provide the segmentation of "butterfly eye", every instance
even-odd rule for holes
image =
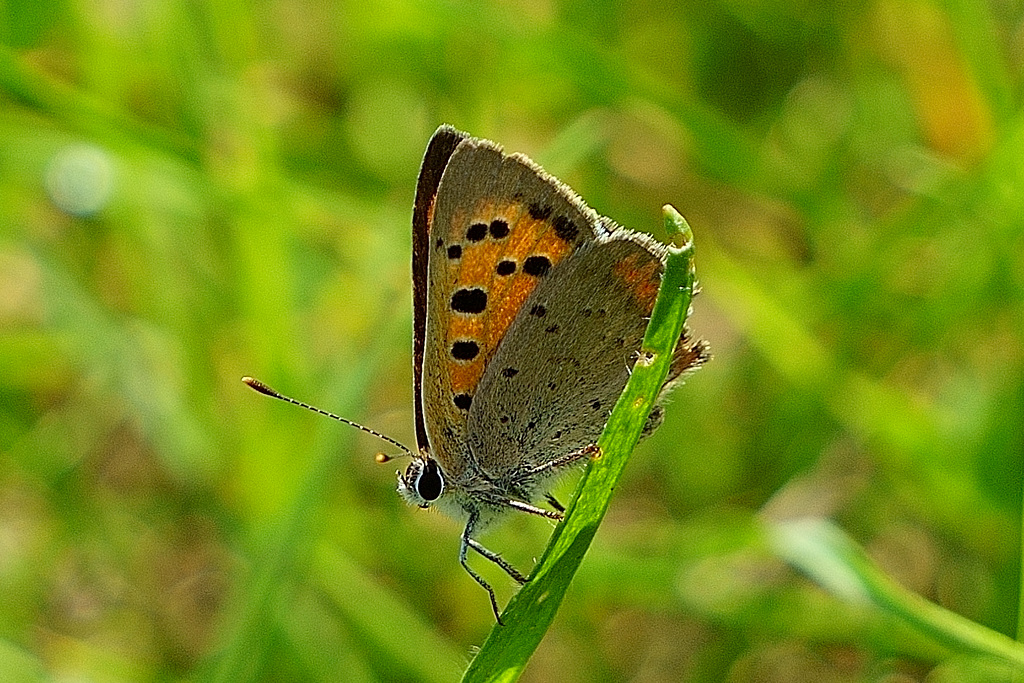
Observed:
[[[429,502],[437,500],[441,495],[444,489],[444,480],[439,468],[434,460],[428,459],[424,464],[423,468],[415,481],[415,488],[416,492],[424,501]]]

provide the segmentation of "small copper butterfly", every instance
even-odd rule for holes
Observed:
[[[430,139],[420,171],[413,214],[414,388],[417,453],[361,425],[354,425],[402,448],[412,459],[404,473],[398,472],[398,491],[409,502],[424,508],[435,506],[464,523],[459,554],[460,564],[488,593],[496,618],[499,613],[493,589],[466,561],[470,549],[498,565],[520,584],[527,578],[476,538],[484,529],[513,509],[559,520],[563,508],[549,496],[550,509],[537,506],[557,477],[595,454],[597,440],[635,362],[661,281],[666,247],[649,236],[626,229],[593,211],[570,189],[522,154],[504,154],[500,146],[442,125]],[[699,367],[708,356],[705,343],[691,339],[685,329],[675,350],[663,397],[686,371]],[[249,377],[245,383],[264,393],[323,412],[283,396]],[[644,432],[649,435],[661,422],[662,407],[653,411]]]

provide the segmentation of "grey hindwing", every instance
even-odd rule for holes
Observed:
[[[525,471],[595,443],[628,379],[649,320],[625,282],[614,274],[614,266],[633,253],[643,260],[662,260],[634,236],[622,229],[616,239],[587,242],[551,271],[529,296],[484,374],[468,417],[468,443],[482,471],[501,487],[519,488],[518,484],[531,485],[530,481],[518,481]]]

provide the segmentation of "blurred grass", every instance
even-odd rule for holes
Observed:
[[[878,613],[842,605],[771,558],[753,530],[755,517],[830,516],[904,587],[985,626],[1015,637],[1019,611],[1024,319],[1024,120],[1020,114],[1022,11],[1012,4],[879,0],[870,4],[538,2],[234,3],[104,3],[45,0],[0,6],[0,495],[0,650],[25,677],[155,681],[210,678],[244,622],[254,636],[235,655],[234,680],[441,680],[484,639],[492,621],[485,596],[457,565],[458,526],[400,503],[391,470],[372,463],[376,442],[254,395],[237,381],[245,373],[411,443],[409,216],[419,159],[431,131],[444,120],[537,158],[602,212],[636,229],[654,228],[662,203],[674,203],[695,227],[701,285],[690,326],[711,342],[716,359],[674,394],[665,425],[633,457],[598,536],[523,680],[956,680],[964,668],[945,649]],[[542,551],[551,527],[520,518],[486,541],[523,569]],[[480,565],[506,601],[515,587]],[[271,552],[286,527],[291,540],[279,556]]]

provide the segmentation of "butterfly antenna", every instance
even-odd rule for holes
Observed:
[[[278,392],[254,377],[244,376],[241,381],[251,388],[260,393],[312,411],[368,433],[400,449],[404,455],[412,457],[413,453],[406,446],[394,439],[375,430],[322,409],[284,395]],[[375,457],[376,461],[380,463],[387,462],[395,458],[379,452]]]

